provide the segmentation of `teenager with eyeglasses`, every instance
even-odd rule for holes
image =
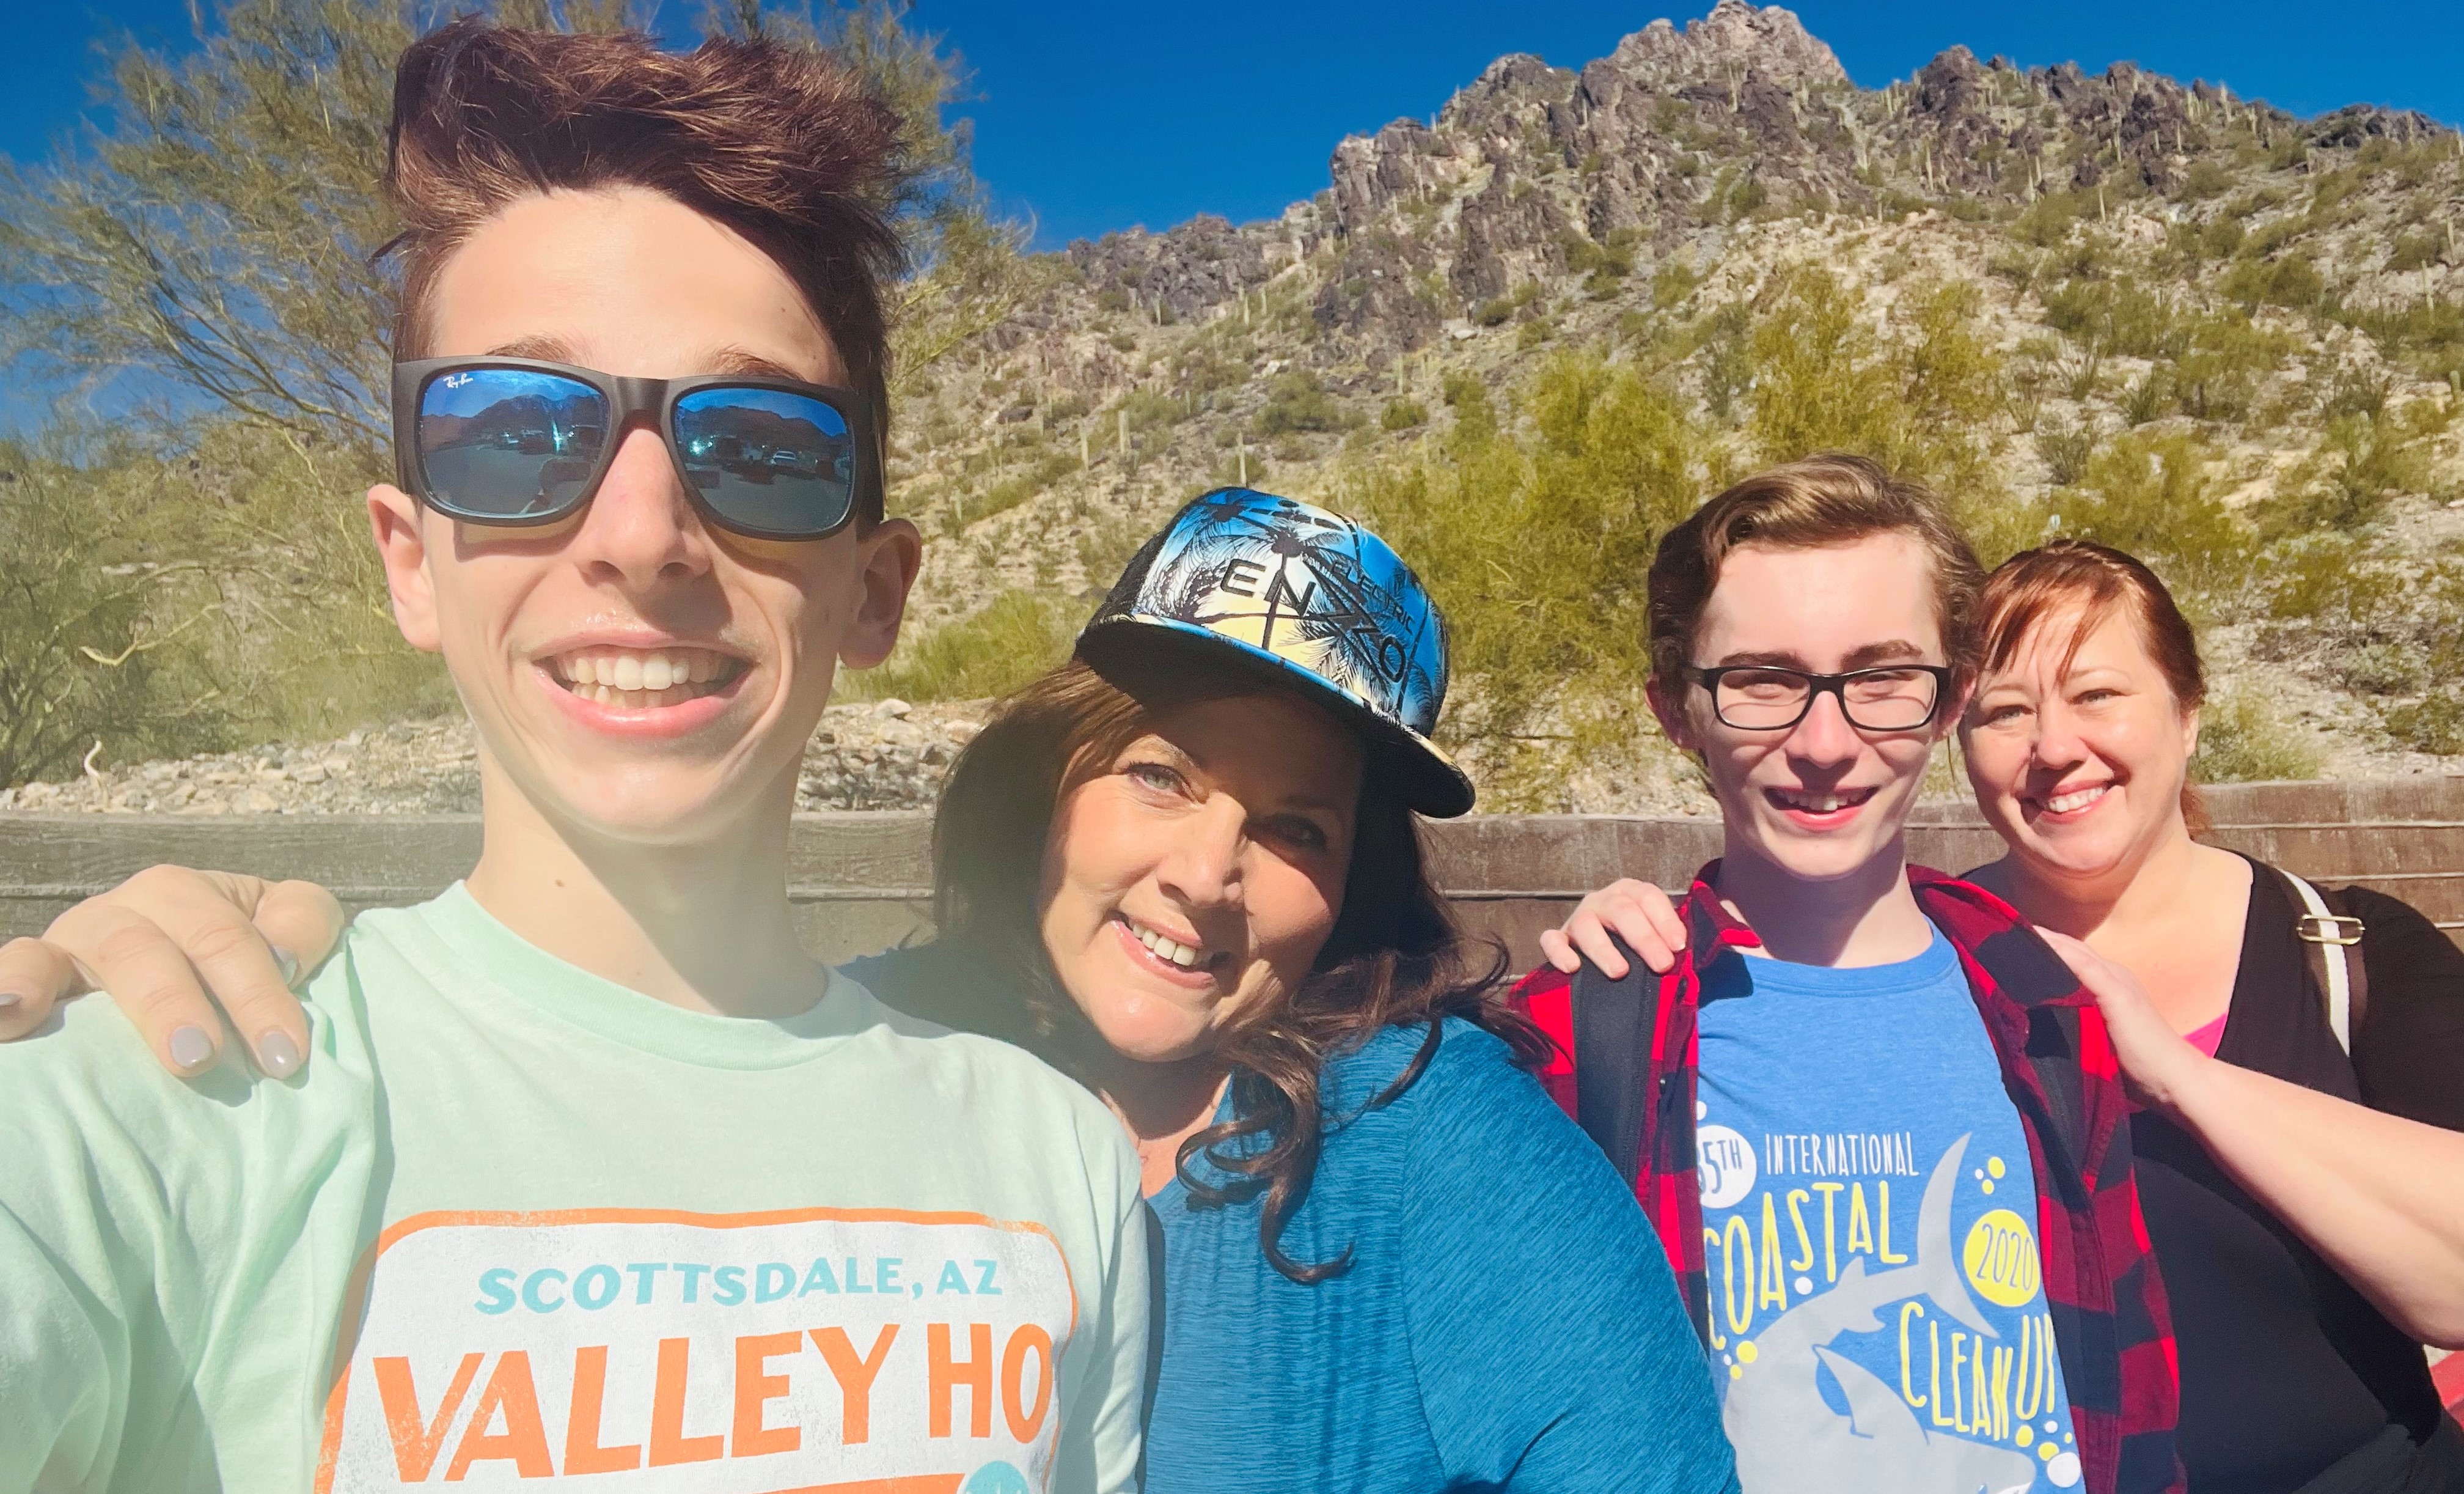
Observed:
[[[2145,1223],[2167,1283],[2182,1380],[2179,1447],[2191,1485],[2275,1494],[2426,1494],[2464,1487],[2464,1436],[2441,1410],[2421,1346],[2464,1347],[2464,953],[2414,908],[2365,887],[2320,888],[2257,860],[2199,842],[2204,815],[2189,774],[2207,681],[2192,630],[2159,579],[2132,556],[2085,542],[2062,541],[2013,557],[1989,576],[1976,608],[1983,664],[1959,733],[1972,792],[2009,851],[1967,875],[2038,926],[2091,985],[2136,1101],[2129,1124]],[[1660,890],[1627,881],[1595,894],[1550,942],[1566,968],[1585,954],[1623,972],[1626,947],[1663,969],[1678,934]]]
[[[1748,1494],[1814,1488],[1888,1494],[2178,1490],[2174,1355],[2166,1294],[2146,1243],[2124,1097],[2096,998],[2025,919],[1992,892],[1907,863],[1903,831],[1936,745],[1957,723],[1976,677],[1981,568],[1933,498],[1859,458],[1825,456],[1754,475],[1713,500],[1663,539],[1650,573],[1651,705],[1671,741],[1696,756],[1723,813],[1724,848],[1677,907],[1628,883],[1595,896],[1585,918],[1543,940],[1554,959],[1521,986],[1529,1009],[1573,1058],[1547,1071],[1556,1094],[1631,1180],[1688,1293]]]
[[[403,481],[371,489],[366,505],[404,636],[444,658],[479,738],[483,850],[467,879],[429,903],[361,917],[297,1009],[242,1015],[263,1081],[214,1058],[220,1024],[190,1020],[152,1034],[191,1084],[165,1083],[113,1002],[77,1002],[45,1037],[0,1053],[0,1490],[341,1489],[566,1481],[614,1488],[1132,1489],[1137,1483],[1150,1284],[1137,1160],[1101,1103],[1018,1048],[907,1018],[803,952],[784,894],[798,768],[841,662],[863,668],[888,656],[919,557],[913,526],[882,516],[879,462],[886,349],[881,291],[896,241],[876,209],[896,174],[896,117],[832,58],[758,38],[666,54],[643,36],[558,36],[460,19],[410,46],[397,74],[388,187],[404,225],[396,421]],[[278,982],[261,943],[221,949]],[[29,943],[10,951],[58,974],[57,956]]]

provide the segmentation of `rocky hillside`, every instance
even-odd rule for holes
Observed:
[[[1905,81],[1862,89],[1789,11],[1725,0],[1705,19],[1652,23],[1576,72],[1523,55],[1499,58],[1428,121],[1403,120],[1334,146],[1330,188],[1273,220],[1238,226],[1205,215],[1160,234],[1133,230],[1040,258],[1036,291],[998,331],[917,382],[895,430],[897,502],[935,539],[918,609],[925,633],[1005,597],[1080,598],[1173,506],[1208,484],[1240,479],[1340,503],[1358,474],[1427,452],[1448,430],[1447,392],[1472,378],[1509,413],[1547,361],[1577,349],[1646,370],[1705,430],[1704,482],[1785,454],[1754,421],[1754,330],[1808,272],[1826,276],[1880,347],[1911,344],[1911,308],[1950,289],[1990,367],[1991,411],[1973,425],[2002,548],[2115,498],[2114,465],[2192,469],[2146,524],[2164,532],[2218,505],[2244,547],[2203,618],[2226,678],[2264,693],[2265,763],[2338,772],[2433,770],[2464,744],[2464,710],[2431,692],[2439,618],[2384,607],[2367,618],[2279,594],[2304,543],[2330,545],[2332,565],[2421,598],[2459,528],[2444,508],[2464,495],[2450,409],[2464,373],[2464,142],[2425,116],[2359,106],[2312,119],[2121,64],[2093,77],[2071,65],[2025,70],[1952,48]],[[1616,808],[1632,793],[1566,780],[1548,792],[1570,807]]]
[[[1723,0],[1703,19],[1652,22],[1579,71],[1503,56],[1438,111],[1334,145],[1327,189],[1270,221],[1128,231],[1028,260],[1011,312],[988,332],[904,378],[893,431],[892,507],[920,521],[932,542],[913,625],[898,658],[851,692],[940,702],[952,721],[1061,651],[1092,594],[1172,508],[1207,486],[1239,480],[1376,515],[1436,588],[1457,624],[1459,677],[1446,732],[1481,776],[1488,808],[1704,809],[1687,769],[1653,738],[1630,692],[1639,556],[1674,515],[1751,466],[1830,444],[1875,451],[1942,487],[1993,558],[2052,532],[2085,533],[2146,554],[2187,598],[2218,674],[2200,768],[2210,778],[2464,770],[2464,139],[2423,115],[2355,106],[2313,119],[2120,64],[2097,76],[1946,52],[1906,80],[1860,88],[1789,11]],[[899,804],[930,790],[921,739],[891,769],[816,748],[812,803]],[[133,770],[54,793],[58,805],[167,801],[188,778]],[[181,802],[246,806],[250,776],[335,755],[323,747],[194,769],[235,775]],[[1594,567],[1567,586],[1597,613],[1590,633],[1504,563],[1566,564]],[[1626,483],[1592,515],[1591,473]]]

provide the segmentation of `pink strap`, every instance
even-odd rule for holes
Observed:
[[[2216,1055],[2230,1015],[2229,1012],[2197,1029],[2184,1035],[2184,1039],[2211,1059]]]

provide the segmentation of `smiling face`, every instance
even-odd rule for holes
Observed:
[[[1690,682],[1672,700],[1655,680],[1651,693],[1656,711],[1673,742],[1702,755],[1706,777],[1723,809],[1730,856],[1753,855],[1801,881],[1827,881],[1852,875],[1890,850],[1912,805],[1932,750],[1958,702],[1945,701],[1930,725],[1910,731],[1876,732],[1851,726],[1835,693],[1817,693],[1804,718],[1788,729],[1744,730],[1718,721],[1708,691]],[[1891,531],[1838,545],[1785,548],[1749,543],[1727,552],[1696,629],[1690,661],[1700,667],[1763,663],[1820,675],[1899,663],[1946,664],[1930,559],[1919,538]]]
[[[494,528],[446,520],[390,485],[370,490],[369,505],[400,627],[414,646],[442,653],[480,736],[483,780],[492,795],[509,788],[549,817],[616,841],[713,843],[744,823],[787,813],[804,745],[828,697],[838,662],[865,668],[888,655],[919,556],[913,528],[897,520],[811,542],[754,542],[710,526],[688,498],[655,430],[629,428],[596,497],[571,519],[540,529]],[[649,378],[742,371],[844,386],[847,372],[827,332],[781,267],[735,232],[652,190],[628,188],[523,197],[477,229],[443,266],[429,301],[429,356],[523,355]]]
[[[1287,998],[1310,970],[1341,913],[1362,780],[1362,753],[1356,737],[1317,706],[1279,693],[1202,702],[1168,710],[1057,806],[1043,856],[1038,907],[1043,942],[1061,984],[1113,1050],[1133,1060],[1165,1062],[1202,1055],[1235,1016]]]
[[[2123,608],[2111,609],[2080,636],[2081,612],[2073,607],[2050,612],[2032,626],[2006,666],[1983,679],[1961,730],[1968,772],[1981,810],[2015,854],[2055,874],[2092,877],[2122,866],[2182,827],[2182,790],[2197,738],[2197,712],[2182,708],[2136,620]]]

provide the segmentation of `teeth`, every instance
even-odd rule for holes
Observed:
[[[555,672],[579,698],[618,708],[636,709],[677,704],[707,692],[695,687],[729,679],[736,672],[732,660],[710,651],[694,649],[668,651],[596,650],[561,656],[551,661]]]
[[[1128,925],[1138,942],[1164,960],[1185,970],[1197,969],[1201,950],[1179,944],[1132,921]]]
[[[2101,798],[2109,787],[2101,785],[2049,798],[2046,802],[2047,809],[2053,813],[2065,813],[2093,804]]]

